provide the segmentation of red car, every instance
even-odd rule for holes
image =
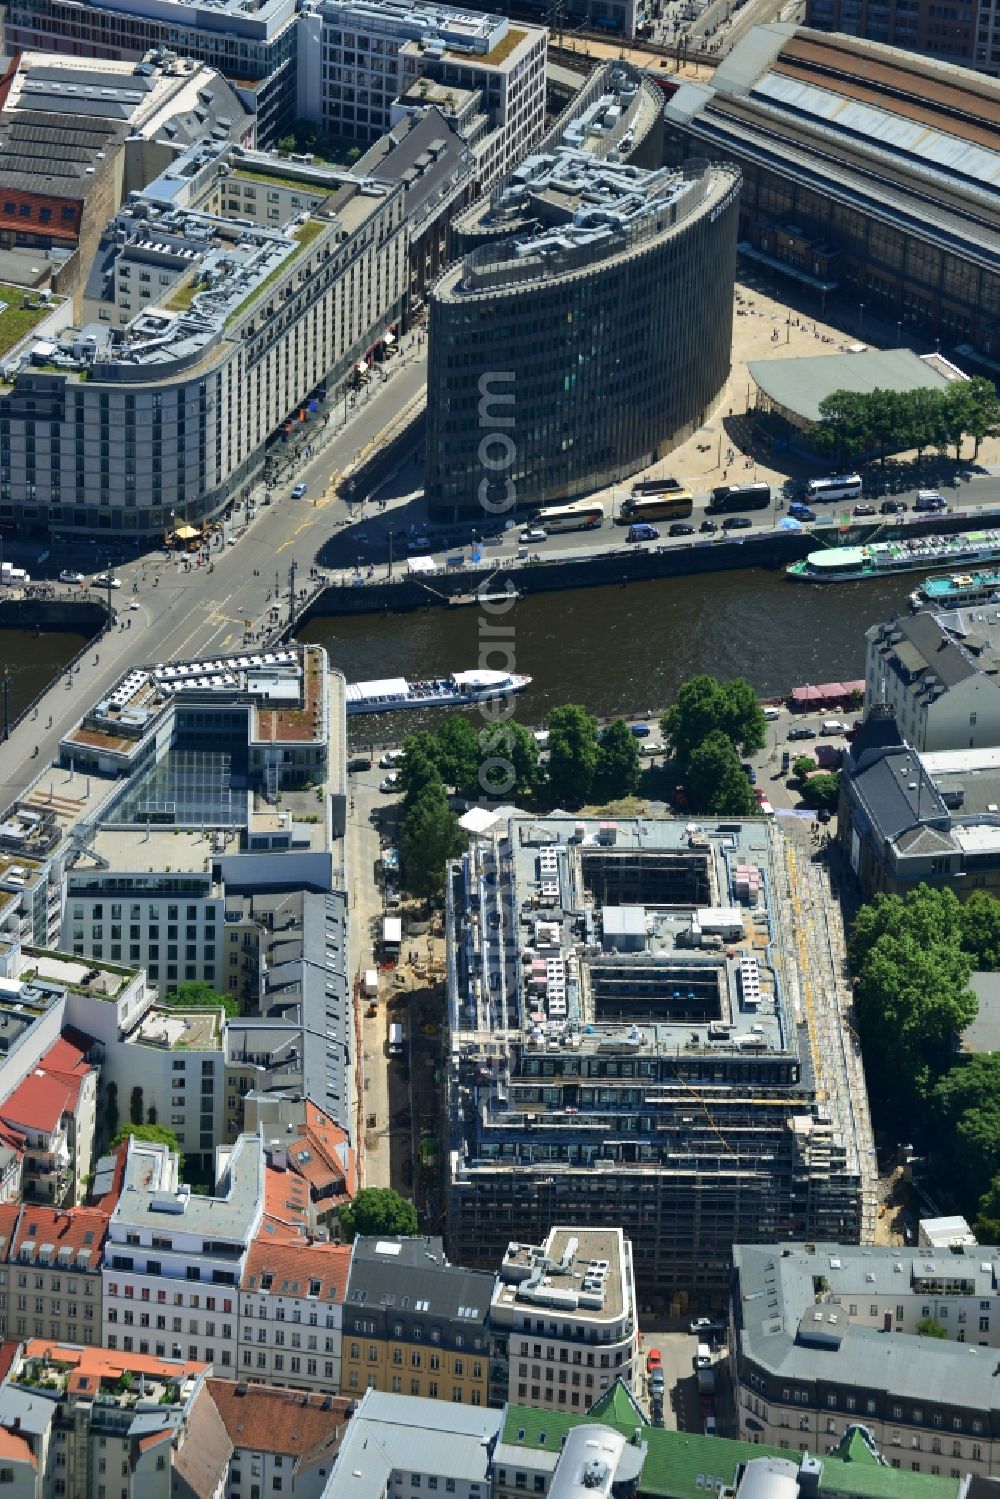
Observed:
[[[654,1347],[649,1350],[647,1355],[646,1364],[647,1373],[651,1373],[655,1370],[662,1370],[662,1357],[659,1349]]]

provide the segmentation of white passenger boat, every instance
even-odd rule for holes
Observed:
[[[810,553],[806,558],[786,567],[786,576],[795,581],[818,582],[846,582],[952,566],[972,568],[1000,561],[1000,529],[915,537],[859,546],[834,547]]]
[[[401,709],[463,706],[487,699],[509,696],[524,691],[532,681],[530,676],[493,670],[477,669],[452,674],[445,678],[410,681],[403,677],[361,682],[348,685],[346,691],[346,708],[348,715],[396,711]]]

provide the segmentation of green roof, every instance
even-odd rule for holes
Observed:
[[[757,1457],[777,1457],[798,1461],[799,1452],[723,1438],[661,1429],[646,1424],[641,1435],[648,1448],[637,1492],[655,1499],[704,1499],[707,1476],[732,1486],[738,1465]],[[895,1469],[876,1463],[862,1438],[852,1439],[838,1447],[851,1455],[848,1459],[822,1455],[823,1470],[819,1493],[825,1499],[957,1499],[959,1480]],[[506,1406],[502,1442],[542,1450],[558,1450],[565,1435],[579,1423],[597,1419],[631,1437],[636,1427],[636,1409],[626,1389],[617,1384],[586,1415],[538,1410],[515,1405]]]

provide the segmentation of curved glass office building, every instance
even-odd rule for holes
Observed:
[[[487,205],[475,205],[455,226],[478,246],[439,280],[430,297],[427,440],[427,493],[431,516],[440,521],[490,518],[527,507],[575,499],[613,483],[663,457],[705,419],[729,372],[740,174],[731,167],[698,161],[650,171],[564,144],[528,158]]]

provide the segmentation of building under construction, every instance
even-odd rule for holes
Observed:
[[[455,1262],[496,1264],[511,1241],[540,1242],[553,1222],[619,1225],[632,1241],[639,1298],[681,1311],[726,1302],[732,1243],[791,1239],[870,1243],[874,1234],[874,1157],[860,1054],[845,1015],[850,1002],[838,914],[822,896],[817,868],[768,820],[694,824],[664,818],[604,822],[518,815],[496,820],[450,868],[447,890],[450,1025],[448,1209],[449,1249]]]

